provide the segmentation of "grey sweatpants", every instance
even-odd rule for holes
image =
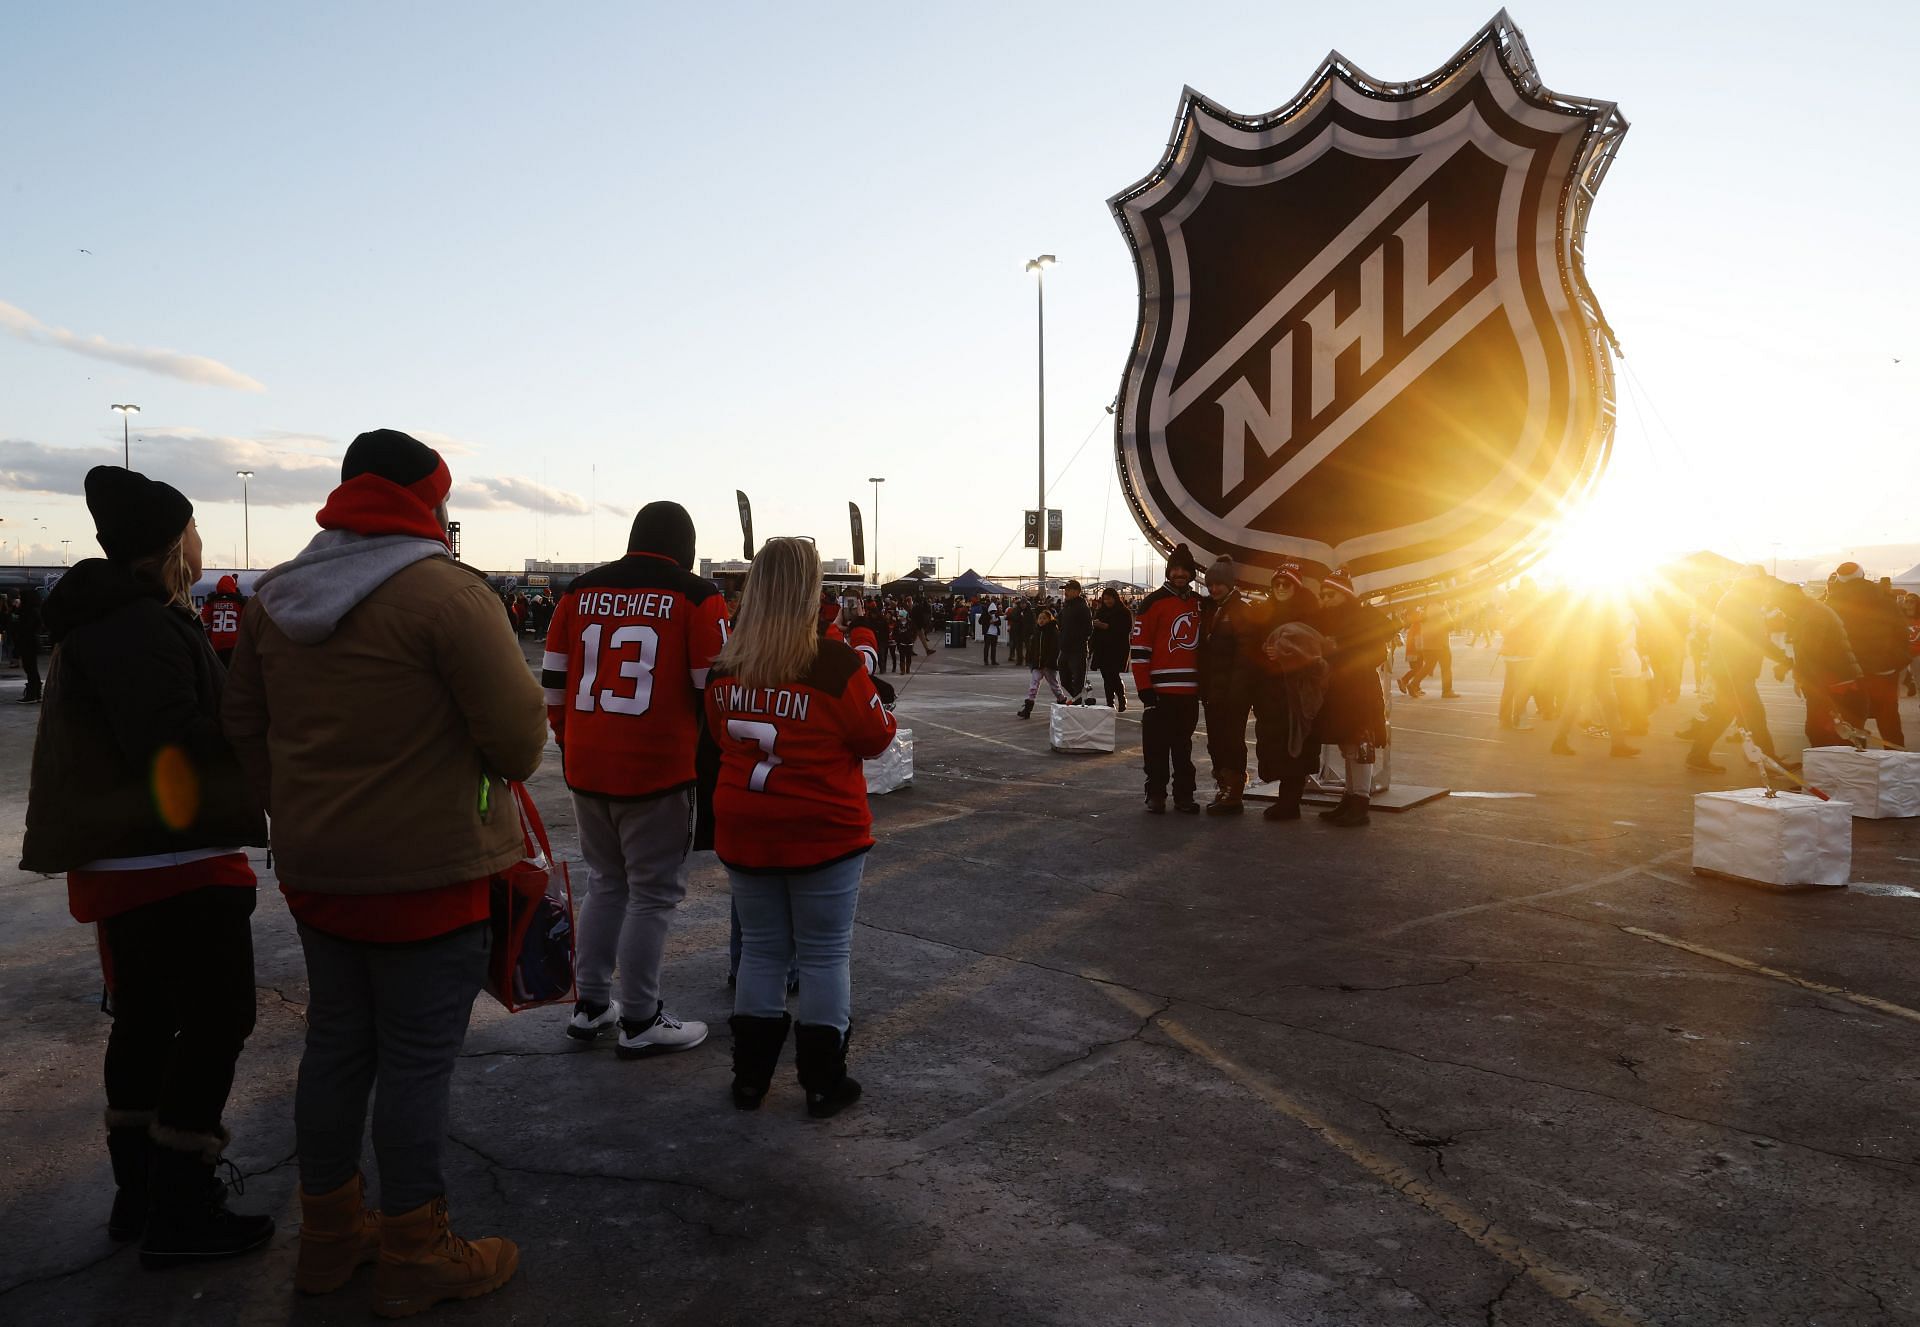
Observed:
[[[302,1188],[310,1194],[328,1193],[348,1182],[359,1168],[370,1092],[374,1098],[372,1140],[378,1167],[381,1210],[395,1214],[409,1212],[446,1193],[440,1157],[447,1131],[451,1079],[485,970],[490,931],[481,923],[429,941],[409,944],[372,944],[343,940],[301,925],[310,991],[305,1049],[299,1068],[295,1102],[296,1141]]]
[[[600,1005],[610,999],[617,961],[623,1013],[635,1019],[651,1019],[660,1003],[661,966],[673,913],[687,893],[687,859],[691,843],[693,792],[687,790],[644,801],[613,801],[575,792],[573,798],[582,853],[588,869],[587,893],[579,911],[576,959],[578,999]]]

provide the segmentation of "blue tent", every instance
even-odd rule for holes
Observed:
[[[1012,595],[1017,592],[1010,588],[985,579],[974,570],[970,568],[951,582],[950,589],[952,593],[969,597],[979,595]]]

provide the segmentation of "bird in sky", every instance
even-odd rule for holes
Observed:
[[[88,249],[82,248],[78,250],[78,252],[92,256],[92,251]]]

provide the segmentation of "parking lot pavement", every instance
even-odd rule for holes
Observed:
[[[1501,732],[1493,660],[1483,651],[1457,651],[1459,699],[1397,702],[1394,776],[1457,794],[1355,829],[1141,814],[1137,713],[1123,715],[1113,755],[1052,754],[1043,717],[1015,720],[1027,673],[943,649],[901,686],[898,714],[917,746],[914,787],[880,799],[855,941],[852,1067],[868,1094],[832,1122],[808,1121],[787,1073],[757,1114],[728,1106],[725,876],[701,854],[668,960],[670,1007],[716,1028],[698,1051],[639,1064],[569,1047],[556,1009],[507,1016],[483,996],[456,1080],[449,1160],[456,1228],[518,1239],[522,1272],[488,1299],[435,1311],[446,1322],[1859,1324],[1918,1320],[1916,1054],[1920,1047],[1920,821],[1855,821],[1853,888],[1789,893],[1691,875],[1691,793],[1753,783],[1729,747],[1725,777],[1682,769],[1684,705],[1659,712],[1636,760],[1608,759],[1605,740],[1576,738],[1577,759],[1549,756],[1550,731]],[[0,947],[0,1109],[5,1118],[0,1319],[11,1322],[364,1322],[368,1274],[328,1298],[297,1300],[289,1285],[296,1238],[291,1100],[305,990],[297,939],[276,890],[263,887],[255,925],[261,1003],[229,1115],[249,1207],[275,1210],[282,1229],[266,1255],[202,1271],[147,1275],[103,1231],[110,1183],[100,1135],[98,972],[91,931],[67,919],[63,883],[8,870]],[[16,862],[33,710],[0,702],[0,847]],[[573,820],[552,761],[532,783],[564,854],[573,851]],[[1798,747],[1798,709],[1788,688],[1763,690],[1784,752]]]

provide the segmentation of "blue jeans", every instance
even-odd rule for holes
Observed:
[[[776,1019],[786,1011],[786,978],[790,956],[796,960],[800,975],[798,1022],[832,1026],[844,1032],[849,1027],[851,938],[865,853],[816,870],[781,875],[729,872],[732,894],[742,930],[743,948],[735,991],[734,1013]]]

